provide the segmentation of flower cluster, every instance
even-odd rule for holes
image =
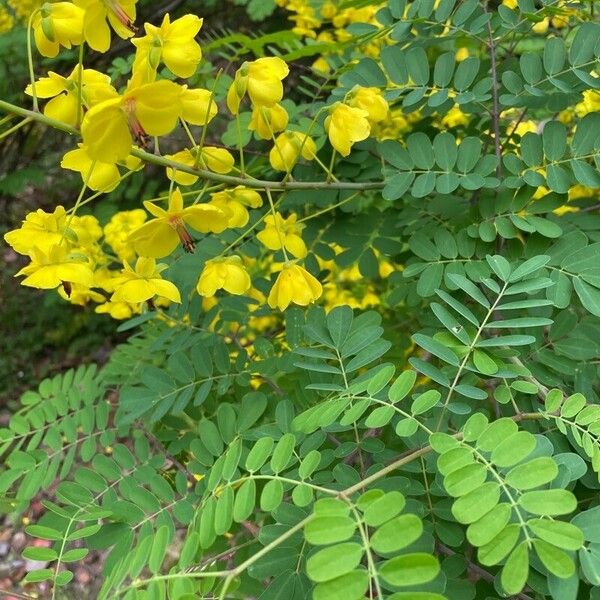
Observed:
[[[322,108],[308,125],[301,119],[293,123],[283,101],[289,66],[279,57],[264,57],[242,63],[235,73],[224,97],[213,90],[182,83],[196,75],[203,53],[197,38],[204,20],[190,13],[174,20],[166,13],[159,25],[147,23],[140,29],[135,26],[136,0],[73,0],[30,4],[27,9],[37,50],[45,57],[56,57],[61,49],[85,44],[98,53],[107,51],[115,37],[130,41],[134,54],[131,76],[121,88],[106,74],[84,66],[82,59],[65,75],[52,71],[30,83],[25,91],[48,118],[80,131],[81,141],[62,158],[61,167],[79,173],[84,187],[73,209],[58,207],[51,214],[40,210],[27,216],[20,229],[7,233],[5,239],[17,251],[31,260],[20,272],[24,285],[58,290],[63,297],[75,304],[98,303],[96,310],[123,319],[149,307],[181,301],[179,290],[163,276],[171,261],[194,251],[198,241],[209,235],[221,236],[226,230],[238,230],[240,241],[252,230],[263,251],[261,262],[236,253],[235,242],[199,265],[196,291],[207,300],[222,290],[230,294],[249,296],[282,311],[293,303],[304,307],[322,297],[323,285],[300,264],[311,252],[303,238],[303,215],[277,212],[270,191],[266,208],[260,186],[240,185],[246,176],[242,150],[239,165],[232,150],[207,143],[207,129],[225,109],[239,123],[241,111],[250,110],[249,130],[267,145],[270,167],[290,179],[298,161],[313,161],[331,177],[336,153],[347,158],[355,144],[373,136],[381,138],[392,113],[380,88],[355,86],[343,99]],[[94,217],[77,215],[87,189],[99,195],[113,191],[127,176],[144,167],[144,151],[152,144],[159,155],[162,138],[180,128],[189,140],[185,147],[174,148],[171,138],[164,143],[170,150],[163,158],[170,189],[168,196],[142,202],[144,207],[116,213],[103,227]],[[373,19],[373,9],[336,9],[330,2],[320,15],[341,29],[354,19]],[[223,182],[199,192],[193,188],[210,173],[222,176],[239,173],[233,186]],[[328,169],[320,158],[316,134],[329,137],[331,165]],[[276,277],[265,296],[252,286],[251,274],[259,278]],[[199,142],[195,138],[192,127],[202,128]],[[312,31],[321,26],[315,20]]]

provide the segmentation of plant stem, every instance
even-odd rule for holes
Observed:
[[[145,162],[164,167],[169,167],[211,181],[222,183],[233,186],[242,185],[254,189],[287,190],[297,189],[302,190],[336,189],[343,190],[366,190],[381,189],[385,186],[385,181],[358,182],[330,181],[271,181],[218,174],[204,169],[197,169],[160,156],[156,156],[140,149],[132,148],[131,155]],[[0,99],[0,110],[9,113],[30,117],[37,121],[74,136],[80,135],[76,129],[66,124],[39,113],[25,109],[4,101]]]

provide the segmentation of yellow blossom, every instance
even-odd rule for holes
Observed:
[[[442,117],[441,122],[444,127],[448,128],[452,128],[468,124],[470,118],[464,113],[463,113],[459,107],[455,105]]]
[[[47,252],[43,252],[35,246],[30,254],[31,263],[20,270],[15,276],[27,275],[21,283],[22,285],[42,289],[53,289],[63,284],[68,296],[70,293],[70,284],[80,284],[87,287],[91,286],[93,279],[93,274],[91,269],[81,256],[70,254],[66,244],[55,244]]]
[[[115,162],[125,159],[130,152],[134,139],[143,145],[147,136],[161,136],[170,133],[176,126],[181,113],[181,87],[167,79],[139,86],[130,84],[123,95],[100,103],[88,111],[82,123],[82,137],[91,158],[105,162]]]
[[[36,45],[40,53],[44,56],[52,58],[57,56],[61,45],[66,48],[81,44],[83,40],[84,10],[69,2],[57,2],[51,3],[45,2],[34,16],[32,23]]]
[[[85,306],[91,302],[102,303],[107,299],[101,294],[91,289],[87,286],[76,284],[71,284],[68,295],[67,292],[64,288],[64,286],[58,287],[58,293],[63,299],[69,301],[72,305]]]
[[[532,27],[532,31],[539,35],[545,35],[549,28],[550,23],[550,19],[547,17],[535,23]]]
[[[61,167],[67,169],[79,172],[83,180],[91,190],[105,192],[109,192],[116,188],[120,181],[120,174],[117,166],[113,163],[107,163],[92,160],[88,154],[88,150],[83,144],[79,144],[77,149],[67,152],[64,156],[61,162]]]
[[[227,226],[231,228],[243,227],[249,222],[249,213],[246,207],[255,208],[261,207],[263,202],[259,193],[255,190],[247,188],[243,186],[238,186],[235,188],[224,190],[212,194],[209,204],[220,209],[226,214],[228,219]]]
[[[172,73],[181,78],[189,78],[194,74],[202,56],[200,45],[194,39],[203,25],[203,20],[195,15],[187,14],[172,22],[168,13],[163,18],[160,28],[149,23],[144,24],[146,36],[131,40],[137,49],[133,67],[133,79],[139,78],[140,84],[154,80],[158,67],[162,61]]]
[[[389,106],[382,93],[377,87],[362,87],[358,86],[353,89],[348,98],[347,103],[349,106],[361,109],[368,113],[367,121],[372,125],[384,120],[387,116],[389,110]]]
[[[103,100],[114,97],[118,94],[111,85],[109,76],[92,69],[84,69],[80,71],[78,64],[67,78],[50,71],[47,77],[41,78],[35,82],[35,93],[38,98],[51,98],[44,108],[43,113],[47,116],[72,126],[77,125],[80,115],[79,96],[81,96],[83,107],[88,108]],[[33,95],[33,89],[30,83],[24,92],[29,95]],[[81,77],[81,91],[78,89]]]
[[[28,254],[36,247],[43,253],[47,254],[52,247],[58,244],[66,236],[65,232],[67,221],[66,209],[62,206],[57,206],[52,213],[48,213],[41,209],[27,214],[25,219],[22,224],[21,228],[7,232],[4,236],[5,241],[12,247],[15,252],[23,255]]]
[[[319,298],[322,293],[322,285],[317,279],[302,267],[293,263],[286,263],[279,274],[272,288],[268,297],[268,303],[271,308],[278,308],[283,311],[292,303],[302,306],[306,306]]]
[[[198,231],[204,233],[211,232],[220,234],[227,226],[227,215],[217,207],[207,204],[197,204],[184,208],[182,195],[178,188],[170,196],[167,211],[150,201],[145,201],[144,206],[155,218],[145,223],[131,233],[128,239],[139,255],[156,258],[167,256],[174,250],[180,242],[186,252],[194,252],[194,243],[186,228],[186,224]]]
[[[228,91],[227,98],[227,104],[230,111],[234,114],[239,113],[239,104],[247,93],[253,105],[270,107],[280,102],[283,96],[283,89],[282,80],[289,74],[289,69],[286,63],[279,57],[264,57],[251,62],[245,62],[236,73],[235,78]]]
[[[211,91],[202,88],[192,89],[188,89],[184,86],[181,96],[182,113],[181,118],[187,122],[194,125],[203,126],[209,123],[217,114],[218,108]]]
[[[135,257],[135,252],[132,246],[128,241],[129,236],[131,232],[138,228],[145,222],[147,217],[146,212],[142,209],[136,209],[129,211],[121,211],[114,214],[108,224],[104,225],[104,238],[106,242],[120,259],[132,262]]]
[[[469,57],[469,52],[467,48],[465,47],[461,47],[456,50],[455,57],[456,62],[461,62],[465,60],[465,59]]]
[[[129,319],[140,310],[135,305],[124,301],[107,301],[95,307],[95,312],[101,314],[108,314],[113,318],[119,320]]]
[[[366,139],[370,133],[370,125],[368,120],[369,114],[366,110],[349,106],[340,102],[338,102],[331,107],[329,116],[325,119],[325,128],[328,134],[330,142],[335,149],[344,157],[348,156],[354,143]]]
[[[139,257],[134,269],[126,261],[120,277],[115,281],[115,291],[111,298],[111,302],[126,302],[135,304],[149,300],[156,296],[160,296],[177,303],[181,302],[179,290],[173,283],[165,280],[161,277],[161,272],[168,268],[166,264],[156,264],[155,258]]]
[[[232,154],[226,149],[208,146],[203,146],[200,152],[200,156],[198,158],[198,149],[185,149],[174,154],[165,156],[167,158],[183,165],[193,168],[199,168],[208,169],[214,172],[225,174],[230,172],[235,164],[235,160]],[[192,185],[198,180],[198,176],[190,173],[167,166],[166,172],[168,178],[183,186]]]
[[[254,107],[250,123],[248,127],[250,130],[255,131],[258,136],[263,139],[271,139],[274,134],[284,130],[288,123],[288,113],[280,104],[276,104],[271,107],[259,106]]]
[[[109,49],[111,41],[110,25],[120,38],[126,39],[134,35],[134,23],[136,15],[135,5],[138,0],[74,0],[75,4],[85,10],[84,25],[84,38],[91,48],[99,52],[105,52]]]
[[[300,234],[304,226],[301,224],[297,223],[297,215],[292,213],[286,220],[277,212],[274,219],[273,215],[268,215],[264,220],[265,225],[263,230],[257,234],[257,238],[270,250],[278,250],[282,248],[282,242],[284,248],[297,258],[304,258],[307,253],[307,248]]]
[[[251,282],[250,277],[243,265],[241,258],[237,256],[213,259],[206,262],[198,281],[196,289],[199,295],[207,297],[214,296],[217,290],[222,289],[234,295],[241,295],[246,293],[251,287]]]
[[[316,144],[312,138],[303,133],[295,131],[286,131],[275,138],[274,146],[269,153],[269,158],[271,166],[276,170],[287,172],[291,171],[301,155],[306,160],[311,160],[315,158],[316,152]]]

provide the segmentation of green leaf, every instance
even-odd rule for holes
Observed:
[[[52,548],[30,546],[23,550],[22,555],[24,558],[36,561],[52,561],[58,559],[58,553]]]
[[[466,532],[467,539],[473,546],[483,546],[491,542],[506,526],[510,519],[512,511],[510,504],[506,503],[500,503],[477,521],[469,525]]]
[[[393,403],[399,402],[407,396],[414,386],[417,375],[415,371],[411,370],[405,370],[400,375],[393,383],[388,392],[388,398]]]
[[[426,86],[429,81],[429,61],[424,48],[417,46],[413,46],[405,53],[406,65],[410,78],[415,85],[422,86]]]
[[[332,580],[353,571],[359,564],[362,558],[363,553],[363,549],[360,544],[352,542],[339,544],[321,550],[309,557],[306,563],[306,570],[307,574],[311,580],[318,583]]]
[[[575,566],[573,561],[564,551],[545,541],[536,539],[533,542],[536,552],[541,561],[549,572],[561,578],[567,578],[574,574],[575,570]]]
[[[271,458],[270,465],[274,473],[278,473],[284,470],[287,466],[291,459],[295,445],[296,439],[294,435],[290,433],[286,433],[279,440],[276,445]]]
[[[504,590],[509,594],[517,594],[522,590],[526,583],[529,571],[529,556],[527,542],[521,542],[511,554],[508,559],[502,570],[501,577],[501,583]]]
[[[351,328],[353,319],[353,310],[348,306],[340,306],[332,309],[327,316],[327,326],[331,336],[331,338],[337,348],[341,348],[342,345],[346,340]]]
[[[25,531],[28,535],[41,539],[54,541],[63,539],[63,536],[61,532],[55,529],[46,526],[38,525],[31,525],[27,527],[26,526]]]
[[[313,600],[360,600],[365,597],[369,584],[369,577],[366,570],[356,570],[326,582],[316,585],[312,596]]]
[[[475,349],[473,355],[473,362],[477,370],[481,373],[485,375],[493,375],[498,372],[499,368],[496,362],[484,352],[478,349]]]
[[[367,525],[373,527],[377,527],[394,517],[402,511],[405,505],[406,501],[402,493],[398,491],[392,491],[385,494],[368,505],[364,512],[364,520]]]
[[[600,289],[592,286],[578,277],[574,277],[573,280],[573,286],[583,306],[591,313],[596,316],[600,316]]]
[[[304,529],[304,534],[306,539],[310,544],[317,545],[328,545],[344,541],[352,537],[356,529],[356,523],[354,519],[346,516],[340,516],[333,515],[329,516],[317,516],[307,523]]]
[[[456,354],[452,350],[433,338],[422,334],[414,334],[411,339],[425,350],[436,356],[445,362],[454,366],[459,366],[459,360]]]
[[[389,584],[403,587],[407,586],[420,585],[428,582],[435,578],[440,570],[439,561],[433,556],[426,553],[414,553],[406,555],[395,557],[383,563],[379,570],[381,577]]]
[[[395,372],[395,366],[387,364],[389,365],[383,365],[381,369],[379,369],[369,382],[367,386],[367,393],[372,396],[373,396],[383,389],[389,382],[393,376]]]
[[[558,467],[555,461],[549,457],[538,457],[526,463],[513,467],[506,475],[506,483],[515,488],[521,490],[529,490],[551,482],[555,479],[558,474]]]
[[[465,292],[466,294],[487,309],[491,308],[489,302],[482,292],[470,281],[462,275],[451,273],[447,274],[447,276],[452,283]]]
[[[428,390],[417,397],[413,402],[411,406],[411,414],[414,416],[422,414],[426,412],[438,404],[442,394],[436,390]]]
[[[152,546],[148,560],[148,567],[153,574],[157,574],[160,570],[163,560],[165,556],[170,535],[169,529],[165,524],[157,529],[153,541]]]
[[[562,38],[558,37],[551,37],[545,40],[543,56],[543,64],[546,71],[549,75],[554,75],[558,73],[563,69],[566,59],[566,53],[565,44]]]
[[[429,171],[433,168],[435,160],[434,159],[434,153],[432,144],[428,136],[422,132],[417,132],[408,136],[407,141],[407,148],[411,158],[417,168]],[[412,48],[415,50],[420,50],[424,52],[421,48]],[[428,65],[427,60],[424,64]]]
[[[513,272],[509,279],[510,284],[516,282],[537,271],[550,261],[551,257],[546,255],[540,255],[532,258],[519,265]]]
[[[272,512],[280,505],[283,500],[283,492],[284,494],[283,486],[280,480],[275,479],[268,481],[262,491],[260,499],[260,509],[267,512]]]
[[[444,480],[444,486],[450,495],[456,497],[463,496],[481,487],[486,480],[487,476],[487,469],[482,463],[472,463],[453,471],[446,476]]]
[[[559,521],[544,519],[532,519],[527,522],[528,527],[541,539],[556,547],[571,551],[575,551],[582,547],[584,540],[583,532],[576,526],[570,523]]]
[[[248,518],[254,509],[256,502],[256,484],[254,479],[247,479],[240,487],[237,491],[233,507],[233,520],[239,523]]]
[[[507,526],[489,542],[483,546],[478,551],[478,558],[480,563],[487,566],[498,564],[511,552],[519,538],[521,530],[518,524],[514,523]]]
[[[408,546],[418,539],[421,535],[423,530],[423,525],[420,519],[416,515],[410,514],[406,514],[397,517],[386,523],[374,532],[370,539],[371,545],[375,552],[386,554],[400,550]]]
[[[536,515],[557,516],[571,513],[576,509],[577,503],[576,499],[572,492],[562,489],[551,489],[553,490],[533,491],[527,492],[520,496],[518,502],[521,507],[531,513]]]
[[[503,440],[499,445],[494,448],[491,455],[491,461],[501,468],[510,467],[520,462],[528,456],[534,449],[536,445],[536,439],[534,435],[526,431],[520,431]]]
[[[479,70],[480,62],[477,57],[468,57],[468,58],[460,62],[457,67],[454,77],[454,87],[461,92],[469,88],[473,82]]]
[[[498,483],[492,481],[488,481],[478,488],[459,498],[454,503],[452,507],[452,513],[458,522],[464,524],[469,524],[477,521],[498,504],[500,496],[500,489]]]
[[[269,437],[263,437],[256,442],[248,455],[246,461],[246,469],[250,472],[257,472],[271,455],[274,445],[274,440]]]

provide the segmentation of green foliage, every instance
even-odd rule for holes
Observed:
[[[325,137],[320,114],[358,85],[378,87],[401,117],[421,116],[412,132],[394,131],[390,139],[357,143],[348,159],[337,162],[335,176],[359,184],[382,183],[354,194],[330,185],[281,194],[280,210],[301,214],[309,253],[305,266],[323,281],[333,273],[325,307],[289,308],[281,317],[247,297],[220,297],[212,309],[186,292],[182,305],[145,312],[118,327],[130,337],[112,351],[108,364],[69,370],[26,392],[0,437],[0,489],[7,511],[20,515],[42,490],[45,515],[26,529],[28,536],[51,542],[50,547],[27,546],[22,556],[49,564],[28,574],[26,581],[68,585],[76,562],[95,550],[107,554],[100,599],[198,598],[451,600],[511,596],[565,600],[598,596],[600,585],[600,532],[597,496],[600,485],[600,338],[599,113],[591,109],[584,115],[573,108],[598,88],[599,27],[590,4],[577,5],[578,16],[542,39],[531,36],[532,26],[563,13],[554,3],[519,0],[515,7],[467,0],[363,2],[344,2],[349,9],[377,5],[376,23],[348,23],[344,42],[303,39],[290,31],[250,32],[211,29],[202,50],[216,64],[273,54],[298,62],[324,54],[332,70],[327,76],[304,68],[294,81],[301,102],[288,106],[291,120],[301,124],[317,113],[314,137],[320,149]],[[261,222],[253,216],[246,233],[198,240],[195,257],[177,256],[168,272],[184,293],[194,287],[197,263],[235,246],[247,257],[261,259],[261,247],[251,233]],[[210,79],[204,71],[195,76],[221,101],[232,78]],[[257,22],[275,9],[274,2],[238,1]],[[219,138],[228,147],[253,145],[250,131],[240,139],[234,122]],[[313,181],[321,167],[312,163],[294,170],[294,182]],[[465,123],[440,127],[440,121],[458,106],[469,118]],[[12,193],[22,186],[21,173],[0,181],[0,189]],[[269,169],[260,153],[249,157],[250,174]],[[113,76],[127,74],[130,65],[122,56],[113,63]],[[518,120],[534,118],[537,130],[517,134]],[[140,193],[141,178],[127,191],[129,200]],[[256,278],[256,288],[266,293],[270,282]],[[470,50],[467,59],[457,60],[457,48]],[[568,199],[574,187],[585,186],[582,195]],[[388,278],[379,272],[384,262],[392,266]],[[251,115],[239,115],[245,129]]]

